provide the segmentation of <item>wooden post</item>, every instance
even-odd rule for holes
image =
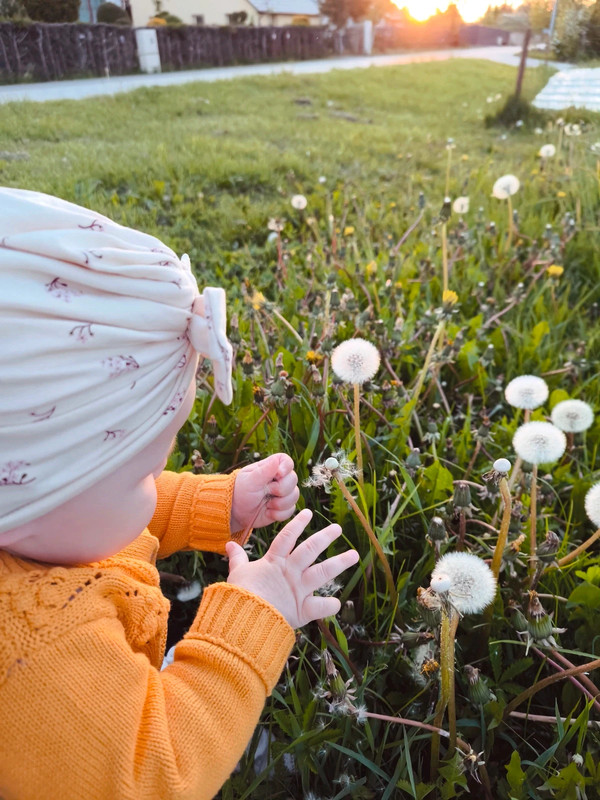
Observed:
[[[517,100],[520,98],[526,63],[530,40],[532,31],[529,27],[526,31],[525,36],[518,73],[515,93],[515,97]]]

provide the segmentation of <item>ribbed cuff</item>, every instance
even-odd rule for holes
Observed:
[[[207,587],[203,593],[202,600],[195,619],[184,639],[201,638],[224,648],[240,657],[253,668],[262,680],[268,696],[277,682],[295,641],[294,631],[281,614],[265,600],[240,587],[221,582]]]
[[[225,553],[225,544],[231,539],[230,526],[231,508],[234,488],[237,472],[229,474],[205,475],[192,496],[189,520],[189,547],[196,549],[209,549],[221,553]]]

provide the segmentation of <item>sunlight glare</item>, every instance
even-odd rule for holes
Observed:
[[[446,10],[451,0],[392,0],[399,8],[406,7],[411,15],[416,20],[423,21],[435,14],[438,9],[442,11]],[[489,5],[500,5],[501,3],[490,0],[455,0],[462,17],[465,22],[474,22],[481,18],[487,9]],[[515,6],[520,4],[522,0],[508,0],[509,5]]]

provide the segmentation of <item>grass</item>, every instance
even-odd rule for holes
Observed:
[[[420,613],[416,591],[427,585],[436,556],[427,536],[432,516],[441,516],[449,539],[435,546],[452,551],[461,535],[469,552],[491,559],[499,510],[499,491],[481,478],[499,456],[514,458],[510,441],[523,416],[504,403],[503,386],[522,372],[544,375],[552,392],[547,405],[532,415],[539,420],[566,394],[600,407],[599,258],[597,252],[600,167],[589,146],[599,139],[597,116],[586,112],[584,133],[542,168],[536,152],[545,141],[559,143],[550,115],[542,137],[527,127],[486,129],[482,120],[514,91],[515,69],[483,62],[456,61],[299,77],[282,76],[158,89],[86,101],[3,106],[0,115],[0,150],[26,152],[30,160],[0,162],[3,183],[58,194],[157,235],[178,252],[188,252],[201,283],[218,283],[227,289],[233,339],[237,352],[233,409],[213,403],[205,375],[200,381],[198,401],[169,466],[188,469],[196,447],[212,470],[230,469],[281,448],[291,454],[304,481],[314,464],[341,447],[354,459],[351,392],[333,379],[328,365],[332,346],[357,334],[371,340],[383,355],[381,371],[360,392],[365,458],[365,485],[348,485],[391,562],[400,602],[394,611],[368,538],[340,492],[303,488],[301,504],[314,507],[317,519],[342,523],[345,539],[362,553],[359,567],[344,576],[342,615],[325,629],[305,628],[241,766],[222,791],[222,799],[305,797],[410,798],[463,796],[468,785],[473,797],[518,798],[551,796],[566,800],[583,787],[593,797],[600,751],[597,731],[586,724],[597,717],[568,680],[546,685],[523,704],[521,694],[553,672],[537,653],[549,652],[539,641],[527,656],[514,608],[527,609],[527,551],[504,553],[498,598],[489,617],[461,619],[456,640],[456,703],[458,732],[486,762],[481,788],[460,756],[444,758],[439,773],[429,773],[430,732],[370,718],[360,725],[349,709],[361,703],[370,711],[430,723],[438,695],[436,627]],[[559,464],[540,470],[537,505],[540,543],[549,529],[560,536],[559,558],[590,535],[582,498],[598,478],[598,421]],[[560,570],[549,566],[536,585],[557,627],[566,627],[558,648],[578,666],[597,658],[598,557],[588,552]],[[458,304],[441,309],[441,237],[438,217],[445,191],[448,137],[452,137],[449,194],[470,196],[471,210],[448,221],[449,288],[458,294]],[[206,582],[225,575],[221,558],[181,552],[161,567]],[[516,173],[523,186],[513,200],[518,234],[507,244],[507,204],[490,196],[493,182],[504,173]],[[514,491],[508,542],[529,529],[530,473],[526,468]],[[496,698],[474,704],[461,669],[467,664],[480,668]],[[441,313],[446,319],[417,403],[409,404]],[[194,615],[193,605],[173,602],[170,641],[177,640]],[[328,684],[322,654],[328,646],[352,697]],[[462,512],[453,502],[454,480],[471,479],[472,508]],[[266,223],[273,216],[285,221],[280,258]],[[532,98],[548,74],[536,68],[526,75],[525,95]],[[261,734],[269,739],[269,765],[254,760]],[[545,721],[502,717],[515,704]],[[299,192],[309,198],[306,212],[293,211],[289,198]],[[260,531],[254,540],[261,553],[272,532]],[[552,263],[565,267],[561,278],[548,277]],[[247,302],[254,291],[263,292],[267,302]],[[295,330],[295,337],[272,311],[274,307]]]

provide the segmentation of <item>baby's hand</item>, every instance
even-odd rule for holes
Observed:
[[[236,478],[233,495],[230,525],[231,532],[262,527],[275,521],[284,521],[293,514],[299,495],[298,478],[294,470],[294,463],[287,454],[278,453],[241,469]]]
[[[317,564],[313,562],[341,533],[340,525],[332,524],[311,536],[294,549],[297,540],[312,518],[312,512],[305,508],[287,524],[274,539],[267,553],[260,559],[250,562],[244,549],[234,541],[227,542],[226,549],[229,559],[229,583],[242,587],[266,600],[281,613],[293,628],[301,627],[311,621],[335,614],[340,610],[341,604],[337,598],[314,595],[314,592],[358,561],[358,553],[353,550],[346,551]]]

